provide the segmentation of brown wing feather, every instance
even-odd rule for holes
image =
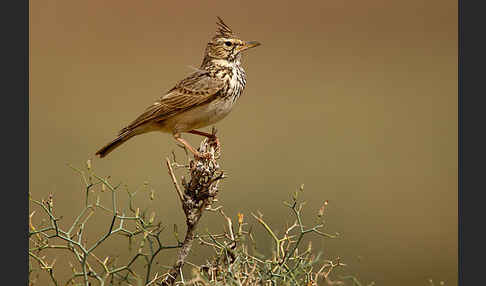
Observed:
[[[120,131],[121,134],[131,130],[145,123],[152,121],[162,121],[174,115],[200,105],[210,100],[217,95],[224,85],[224,81],[211,77],[207,71],[198,70],[180,82],[165,95],[151,105],[138,117],[131,123]]]

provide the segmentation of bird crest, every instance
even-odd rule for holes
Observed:
[[[217,24],[217,32],[214,38],[230,38],[234,36],[233,32],[226,23],[225,25],[224,21],[219,17],[217,17],[218,20],[216,24]]]

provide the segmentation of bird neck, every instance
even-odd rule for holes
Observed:
[[[240,58],[239,56],[235,59],[231,61],[226,59],[220,59],[208,57],[205,57],[201,65],[201,69],[207,69],[205,70],[225,68],[226,69],[231,68],[229,69],[240,68],[241,65]]]

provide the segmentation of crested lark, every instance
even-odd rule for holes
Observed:
[[[209,153],[201,154],[181,137],[181,133],[185,132],[199,135],[214,139],[219,144],[217,139],[214,135],[195,130],[215,123],[224,118],[228,114],[239,97],[242,93],[246,83],[246,74],[241,65],[241,52],[260,45],[260,43],[253,41],[244,41],[235,36],[231,29],[218,16],[217,33],[206,46],[204,57],[200,68],[178,83],[164,95],[150,106],[131,123],[120,131],[118,137],[95,153],[102,158],[132,137],[149,132],[156,131],[171,133],[176,140],[181,143],[196,156],[208,158]]]

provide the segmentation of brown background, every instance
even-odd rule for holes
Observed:
[[[222,165],[231,175],[223,184],[220,200],[229,216],[243,211],[251,224],[250,212],[263,211],[270,224],[280,227],[291,220],[281,202],[289,197],[289,193],[304,183],[309,219],[326,198],[330,202],[327,214],[327,231],[342,233],[338,240],[314,240],[314,247],[324,250],[325,258],[340,256],[348,266],[342,273],[354,273],[365,283],[376,281],[378,285],[427,285],[430,278],[453,286],[457,283],[457,1],[383,1],[209,1],[81,1],[37,0],[30,3],[30,189],[37,199],[53,191],[60,215],[71,217],[81,209],[83,196],[80,179],[65,164],[80,166],[90,157],[98,174],[112,176],[114,182],[124,182],[134,191],[147,180],[156,192],[156,199],[151,206],[163,223],[183,225],[183,216],[162,162],[172,149],[182,154],[169,135],[155,133],[140,136],[124,145],[102,160],[93,158],[94,152],[114,137],[119,129],[136,117],[146,106],[190,72],[189,66],[199,66],[205,45],[215,30],[216,15],[221,16],[243,39],[260,41],[264,45],[248,52],[242,60],[249,78],[245,93],[230,116],[218,124],[224,153]],[[207,215],[202,224],[217,232],[221,229],[219,216]],[[161,264],[172,264],[172,253],[161,255]],[[190,142],[197,144],[199,138],[186,134]],[[270,243],[256,226],[264,242]],[[106,256],[114,249],[104,249]]]

